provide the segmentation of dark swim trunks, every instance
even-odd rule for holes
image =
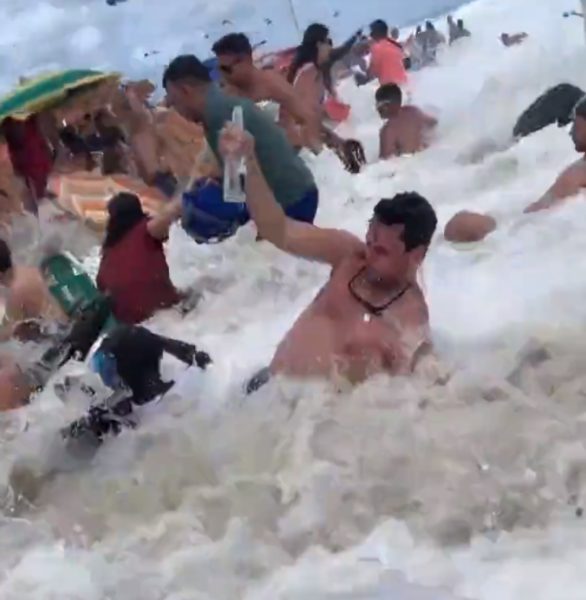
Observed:
[[[209,243],[218,242],[232,236],[239,228],[251,219],[245,203],[225,202],[223,195],[223,190],[220,182],[205,180],[200,180],[193,191],[183,195],[183,215],[182,224],[185,231],[198,243]],[[311,187],[298,202],[284,207],[284,211],[288,217],[301,222],[313,223],[319,203],[319,194],[317,188]]]

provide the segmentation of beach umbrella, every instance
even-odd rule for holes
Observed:
[[[0,123],[8,117],[21,120],[25,120],[31,115],[58,104],[67,99],[76,92],[107,81],[118,79],[118,75],[113,73],[106,73],[89,70],[67,70],[44,75],[25,81],[0,100]]]

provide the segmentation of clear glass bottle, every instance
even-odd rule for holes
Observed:
[[[232,156],[226,158],[224,162],[224,177],[223,181],[224,201],[229,202],[244,203],[246,198],[245,191],[245,185],[246,167],[242,156]],[[233,110],[232,119],[233,126],[243,130],[244,128],[244,120],[242,106],[235,106]]]

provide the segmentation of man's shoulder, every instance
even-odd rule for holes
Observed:
[[[355,271],[363,265],[366,258],[366,246],[360,239],[349,232],[343,231],[347,236],[347,252],[342,260],[340,261],[335,270],[338,272],[346,273],[350,273]]]

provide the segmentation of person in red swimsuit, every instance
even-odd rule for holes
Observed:
[[[23,121],[16,120],[9,117],[2,122],[1,129],[7,141],[10,158],[15,174],[23,179],[30,194],[24,200],[25,209],[34,214],[38,212],[37,203],[43,198],[53,164],[53,157],[49,146],[41,130],[37,116],[34,115]]]
[[[127,193],[120,193],[111,200],[108,206],[109,218],[106,235],[102,250],[102,258],[97,279],[98,288],[111,298],[114,316],[120,321],[127,324],[137,324],[149,318],[159,309],[168,308],[178,303],[182,298],[171,281],[163,244],[168,237],[170,226],[181,215],[181,201],[173,201],[157,216],[150,220],[144,212],[137,196]]]

